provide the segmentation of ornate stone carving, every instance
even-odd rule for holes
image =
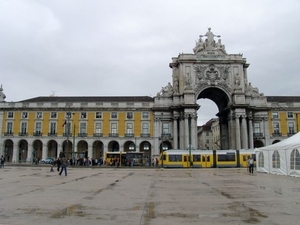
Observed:
[[[258,88],[255,87],[254,89],[252,86],[250,81],[248,85],[246,83],[245,88],[245,95],[248,96],[259,98],[263,98],[264,96],[264,94],[263,93],[259,93],[259,92]]]
[[[202,87],[207,87],[208,85],[221,87],[226,90],[226,91],[231,92],[231,88],[227,81],[230,73],[230,67],[228,66],[216,66],[212,64],[208,65],[210,66],[197,66],[199,65],[194,66],[194,70],[197,78],[198,78],[198,82],[195,85],[195,91],[198,91],[202,89]]]
[[[170,81],[167,86],[163,87],[162,88],[160,92],[158,92],[156,97],[171,97],[173,94],[173,88],[171,84],[170,85]]]
[[[191,77],[190,73],[187,73],[185,79],[185,90],[192,90],[191,81]]]

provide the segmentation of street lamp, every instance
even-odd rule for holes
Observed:
[[[66,130],[67,141],[66,148],[66,153],[68,153],[69,147],[69,142],[70,128],[70,123],[71,113],[70,111],[66,113],[67,122],[66,125],[67,125]]]

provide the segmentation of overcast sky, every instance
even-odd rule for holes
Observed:
[[[0,0],[0,82],[3,86],[7,101],[18,101],[39,96],[48,96],[52,94],[60,96],[153,96],[172,80],[172,71],[169,67],[172,57],[177,57],[179,53],[191,53],[200,34],[205,34],[209,26],[215,34],[220,34],[228,54],[242,53],[250,65],[248,69],[248,81],[267,96],[278,95],[299,95],[300,85],[299,79],[300,45],[300,0],[294,0],[216,0],[212,1],[192,0],[71,0]],[[217,114],[217,106],[211,100],[198,100],[200,105],[198,125],[201,125]]]

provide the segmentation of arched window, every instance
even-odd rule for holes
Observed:
[[[258,158],[258,167],[264,167],[264,156],[263,152],[260,152]]]
[[[280,156],[278,151],[276,149],[272,155],[272,167],[275,168],[280,168]]]
[[[291,153],[290,160],[290,169],[295,170],[300,170],[300,155],[298,149],[294,149]]]

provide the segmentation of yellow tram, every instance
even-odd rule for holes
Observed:
[[[195,168],[220,168],[225,167],[223,168],[238,167],[247,167],[247,162],[250,157],[253,157],[255,163],[256,162],[254,150],[191,150],[191,152],[188,150],[168,150],[161,153],[159,163],[160,166],[166,168],[190,168],[188,167]]]
[[[147,162],[148,164],[148,158],[146,157],[147,155],[143,152],[125,152],[119,151],[117,152],[106,152],[105,155],[105,161],[106,165],[110,165],[112,166],[116,165],[116,162],[120,163],[119,164],[119,166],[125,166],[129,165],[130,164],[127,164],[132,162],[132,166],[142,166],[146,165]]]

